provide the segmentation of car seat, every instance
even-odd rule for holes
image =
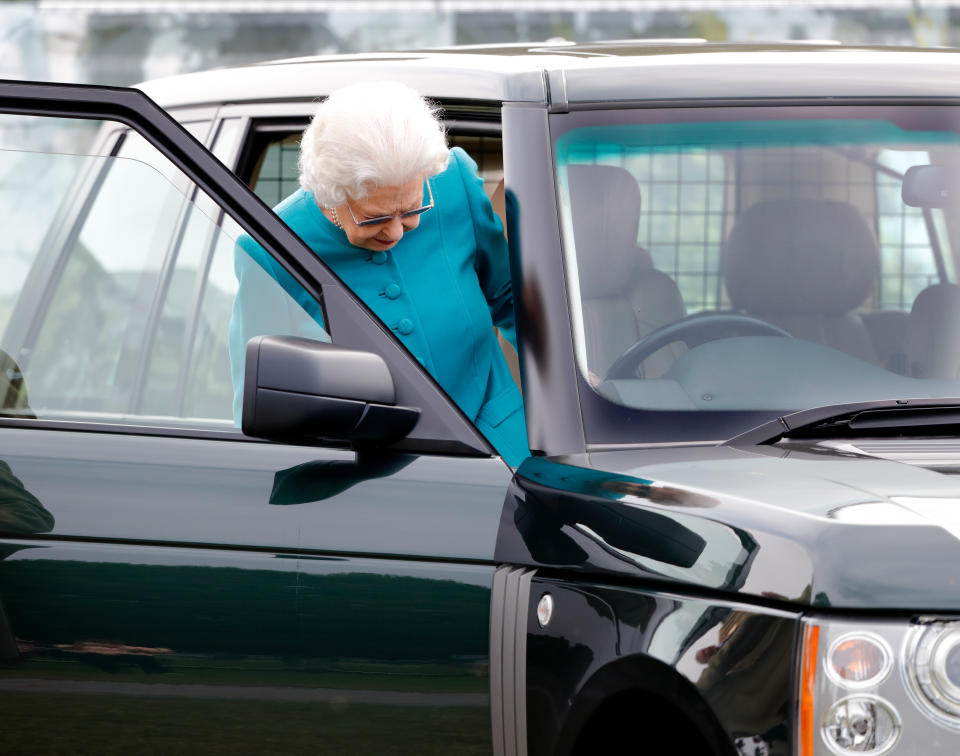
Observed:
[[[591,371],[602,378],[616,358],[639,339],[662,326],[684,317],[686,310],[677,285],[668,275],[654,268],[649,252],[637,245],[637,240],[641,206],[641,195],[637,182],[627,170],[616,166],[594,165],[570,165],[568,169],[569,196],[573,221],[588,364]],[[643,376],[650,378],[660,377],[685,350],[685,346],[676,342],[656,352],[643,362]]]
[[[778,199],[762,201],[749,207],[737,219],[723,247],[723,273],[730,302],[737,311],[758,317],[784,329],[795,337],[823,344],[876,364],[878,356],[868,330],[859,314],[853,311],[872,293],[879,274],[879,253],[875,236],[858,210],[848,202],[816,199]]]
[[[960,323],[960,286],[950,283],[939,283],[926,288],[914,300],[907,324],[906,349],[909,374],[918,378],[939,378],[954,379],[960,377],[960,340],[957,336],[957,328]]]

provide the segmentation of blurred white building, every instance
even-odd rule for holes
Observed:
[[[43,0],[24,2],[0,0],[0,77],[108,84],[129,84],[147,78],[238,63],[322,53],[412,49],[451,45],[543,40],[558,37],[580,41],[621,38],[696,37],[720,41],[772,41],[788,39],[833,40],[859,44],[902,45],[960,45],[960,4],[931,0],[827,0],[791,3],[775,0],[275,0]]]

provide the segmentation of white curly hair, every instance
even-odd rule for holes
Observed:
[[[440,110],[406,85],[391,80],[348,85],[336,90],[321,104],[302,138],[298,163],[300,187],[312,194],[319,206],[332,209],[348,199],[363,199],[371,188],[382,186],[400,186],[420,176],[433,176],[446,169],[449,159],[449,151],[443,126],[438,117]]]

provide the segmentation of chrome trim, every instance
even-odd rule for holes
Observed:
[[[892,750],[899,742],[903,733],[903,721],[899,712],[891,702],[879,696],[867,694],[854,694],[840,699],[829,706],[823,720],[820,724],[820,731],[821,739],[829,750],[838,756],[849,756],[861,750],[859,749],[849,749],[838,746],[831,741],[827,733],[828,724],[826,720],[830,713],[845,705],[858,701],[866,701],[881,709],[885,709],[891,720],[894,727],[893,735],[887,743],[868,752],[876,756],[880,756]]]
[[[870,456],[913,465],[920,467],[941,469],[960,468],[960,442],[955,438],[929,439],[883,439],[875,438],[840,442],[832,441],[819,442],[818,446],[837,449],[838,451]]]
[[[960,730],[960,690],[947,676],[944,667],[945,655],[960,643],[960,622],[948,620],[935,620],[914,625],[906,635],[903,646],[903,658],[901,668],[906,688],[917,708],[933,721],[949,729]]]
[[[700,440],[665,442],[619,443],[591,443],[586,445],[586,452],[628,451],[635,450],[682,447],[709,447],[720,446],[726,443],[723,439],[717,440]]]
[[[531,582],[535,571],[531,569],[502,566],[497,568],[494,574],[491,593],[490,630],[490,688],[491,718],[494,756],[527,756],[526,701],[526,644]]]

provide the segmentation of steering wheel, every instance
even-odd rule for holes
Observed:
[[[768,336],[791,337],[790,333],[770,323],[754,317],[733,313],[696,313],[656,329],[638,340],[621,354],[612,364],[606,373],[605,380],[635,378],[643,361],[664,346],[679,341],[691,348],[710,341],[741,336]]]

